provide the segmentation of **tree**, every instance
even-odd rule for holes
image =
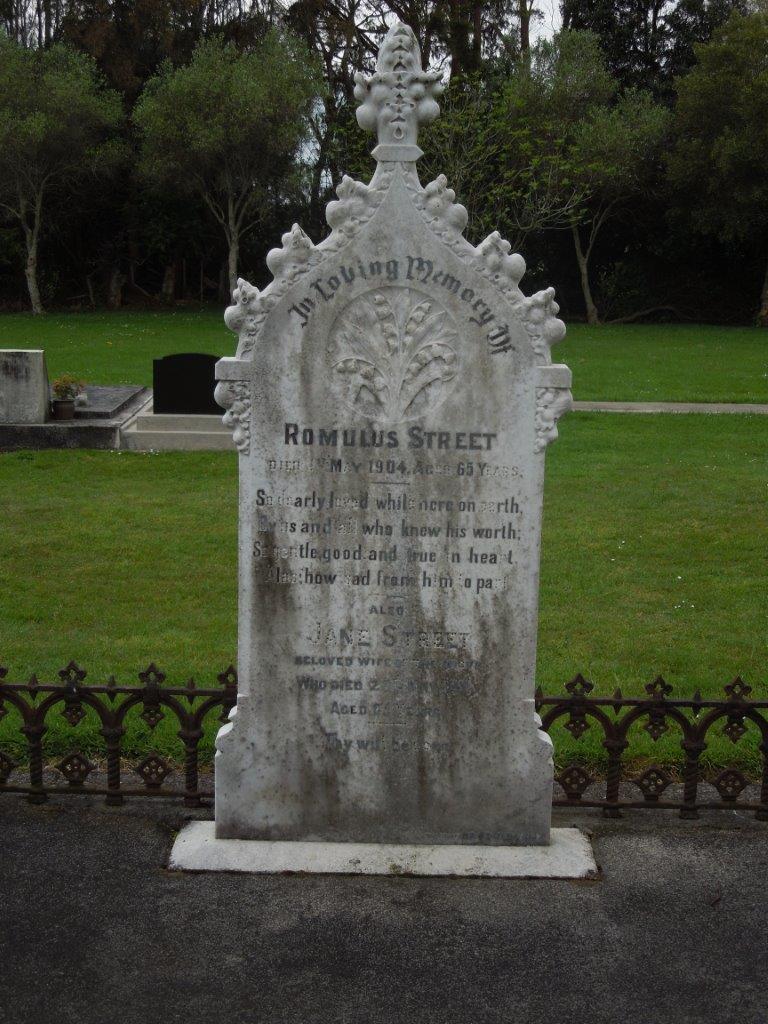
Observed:
[[[666,111],[645,92],[630,91],[617,97],[618,83],[611,73],[598,38],[593,32],[564,30],[550,40],[542,40],[532,47],[527,59],[518,60],[511,71],[495,110],[495,122],[501,145],[494,177],[488,184],[486,195],[496,198],[497,215],[503,219],[506,205],[514,240],[521,240],[532,231],[570,230],[589,323],[600,322],[590,283],[590,261],[599,233],[609,218],[616,214],[628,200],[653,186],[667,119]]]
[[[325,87],[308,120],[314,143],[314,158],[309,183],[309,208],[306,222],[310,231],[327,229],[324,210],[330,191],[338,185],[344,172],[352,169],[348,147],[356,145],[362,136],[355,120],[354,75],[358,70],[368,74],[373,73],[378,46],[386,31],[386,26],[376,5],[354,0],[296,0],[285,13],[286,23],[318,58],[322,67]]]
[[[462,79],[478,79],[486,64],[510,48],[516,53],[528,47],[529,23],[536,14],[533,0],[516,0],[512,6],[505,0],[296,0],[285,11],[285,23],[303,39],[311,50],[319,55],[326,85],[321,102],[310,117],[316,152],[311,178],[309,223],[322,230],[326,227],[323,209],[331,190],[339,184],[343,173],[354,169],[367,145],[361,138],[355,119],[354,76],[357,70],[369,74],[375,69],[377,51],[394,17],[409,25],[417,37],[424,66],[444,70],[453,84]]]
[[[452,83],[443,103],[445,113],[425,134],[425,170],[435,173],[448,168],[451,185],[469,209],[471,233],[478,235],[499,228],[515,247],[521,247],[530,233],[569,226],[584,197],[583,185],[574,179],[569,147],[574,128],[592,106],[608,101],[615,88],[600,58],[597,39],[592,33],[564,32],[552,40],[539,40],[527,54],[518,53],[500,65],[497,76]]]
[[[0,37],[0,209],[20,224],[25,242],[25,274],[33,313],[44,312],[38,282],[38,252],[45,208],[52,199],[70,196],[79,184],[90,175],[107,172],[119,157],[120,148],[111,137],[122,115],[118,95],[103,86],[92,60],[58,43],[47,50],[31,51]]]
[[[667,135],[669,116],[665,108],[654,101],[649,93],[629,91],[612,106],[594,106],[574,129],[570,151],[573,179],[581,188],[583,198],[570,223],[588,323],[599,324],[599,313],[593,297],[590,279],[590,261],[599,233],[610,217],[614,216],[631,199],[651,192],[661,176],[662,144]]]
[[[567,229],[572,235],[588,322],[600,322],[590,282],[590,262],[599,233],[609,219],[623,209],[629,199],[651,191],[661,177],[661,146],[668,120],[667,112],[645,92],[630,91],[617,98],[617,84],[610,74],[596,34],[565,30],[550,40],[542,40],[510,62],[504,75],[495,83],[479,80],[452,85],[446,98],[447,115],[427,132],[427,170],[450,169],[450,182],[468,208],[473,234],[500,228],[517,248],[531,233]]]
[[[215,38],[199,43],[189,64],[176,69],[166,62],[159,74],[150,80],[133,113],[141,141],[140,169],[144,176],[155,183],[199,196],[225,235],[228,253],[229,286],[236,287],[240,244],[245,234],[257,224],[271,200],[283,187],[306,138],[306,118],[321,88],[319,76],[305,47],[293,36],[272,31],[245,53]]]
[[[243,47],[260,39],[275,19],[272,3],[254,0],[244,3],[240,0],[66,0],[66,12],[60,23],[63,40],[93,56],[109,84],[120,92],[128,109],[132,108],[148,79],[157,73],[166,58],[176,66],[188,62],[201,38],[216,35]]]
[[[25,46],[49,47],[58,34],[64,5],[60,0],[0,0],[0,26],[9,38]]]
[[[768,51],[768,12],[746,16],[734,15],[714,35],[709,43],[696,47],[697,64],[678,84],[678,99],[675,122],[675,145],[669,157],[669,178],[690,210],[694,227],[703,234],[713,235],[725,243],[756,243],[768,260]],[[761,292],[757,322],[768,327],[768,265]]]
[[[609,69],[623,87],[654,87],[660,83],[664,75],[663,64],[670,37],[666,15],[671,6],[669,0],[561,0],[564,28],[587,30],[597,34]]]
[[[695,62],[694,45],[708,42],[716,29],[722,25],[734,11],[744,14],[748,12],[749,0],[679,0],[667,19],[670,32],[670,45],[668,51],[666,66],[667,76],[673,87],[673,79],[688,72]],[[674,100],[674,88],[671,88],[669,98]]]
[[[598,36],[609,68],[622,88],[636,88],[649,90],[657,97],[671,103],[673,96],[671,88],[673,77],[685,71],[692,62],[694,44],[709,39],[713,30],[725,21],[733,10],[743,10],[749,0],[561,0],[564,28],[594,31]]]

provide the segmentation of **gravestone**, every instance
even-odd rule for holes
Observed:
[[[44,423],[48,418],[50,401],[49,394],[49,386],[44,350],[24,350],[0,349],[0,423],[29,424]]]
[[[196,353],[177,353],[153,360],[153,413],[158,414],[201,414],[218,415],[221,411],[213,396],[216,379],[215,370],[218,359],[215,355]]]
[[[569,369],[551,364],[550,346],[565,335],[551,288],[526,298],[518,286],[526,264],[496,232],[474,248],[461,234],[468,218],[442,175],[423,188],[416,172],[418,128],[438,115],[439,75],[422,71],[414,33],[399,23],[387,33],[373,78],[357,77],[358,121],[378,136],[376,172],[369,186],[345,177],[326,213],[333,233],[318,246],[296,225],[266,257],[275,280],[262,292],[241,279],[224,320],[239,336],[237,356],[219,361],[217,395],[240,454],[239,629],[239,691],[236,707],[217,738],[215,824],[196,822],[177,842],[171,866],[263,870],[406,870],[418,873],[571,873],[551,863],[552,742],[540,729],[534,706],[539,558],[545,449],[557,435],[557,419],[571,405]],[[540,847],[539,869],[514,861],[514,847]],[[490,862],[502,848],[509,853],[503,871]],[[577,874],[588,872],[579,846]]]

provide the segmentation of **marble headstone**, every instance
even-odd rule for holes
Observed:
[[[48,419],[49,405],[49,385],[44,350],[26,350],[0,349],[0,422],[18,424],[43,423]]]
[[[239,692],[236,708],[217,738],[215,832],[219,839],[306,840],[375,843],[541,845],[549,843],[553,771],[551,741],[539,730],[534,705],[540,536],[545,452],[570,401],[570,370],[551,363],[550,346],[565,334],[551,288],[526,298],[519,286],[526,264],[495,231],[475,248],[463,236],[467,215],[442,175],[423,188],[417,174],[417,129],[438,116],[439,75],[423,71],[413,31],[399,23],[388,32],[372,78],[357,77],[358,123],[377,135],[376,171],[369,185],[345,177],[326,212],[332,234],[318,246],[296,225],[266,259],[275,280],[261,292],[241,279],[224,319],[239,338],[236,357],[218,362],[216,394],[240,454],[239,581]]]

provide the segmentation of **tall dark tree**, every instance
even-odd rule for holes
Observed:
[[[622,87],[647,89],[671,102],[673,98],[672,79],[692,66],[694,45],[708,40],[715,29],[722,24],[733,10],[744,10],[748,0],[562,0],[561,7],[564,27],[590,30],[598,35],[610,69]]]
[[[765,271],[757,320],[768,328],[768,120],[768,13],[748,16],[733,15],[708,44],[696,48],[697,64],[679,83],[675,127],[676,144],[669,157],[670,180],[678,190],[678,202],[689,208],[692,224],[700,233],[715,236],[725,243],[752,244],[762,249]]]
[[[305,117],[320,87],[319,78],[306,50],[295,37],[272,32],[247,53],[218,40],[206,40],[197,47],[189,64],[176,69],[167,63],[148,86],[134,112],[134,120],[141,136],[141,170],[148,180],[201,199],[223,232],[227,245],[230,289],[236,286],[241,239],[259,222],[273,197],[289,179],[305,137]]]
[[[666,72],[669,79],[678,77],[690,70],[695,62],[695,46],[709,41],[717,28],[724,24],[733,12],[746,14],[748,9],[748,0],[679,0],[668,16],[669,44],[667,55]]]
[[[665,13],[669,6],[668,0],[562,0],[563,27],[567,28],[593,31],[599,38],[609,69],[623,87],[646,87],[652,83],[659,85],[664,77],[664,65],[668,41],[668,29]]]
[[[200,38],[217,35],[246,47],[263,36],[275,19],[273,4],[252,3],[245,5],[227,0],[217,3],[212,0],[70,0],[60,29],[63,38],[93,57],[109,83],[122,94],[128,107],[132,107],[148,79],[157,72],[162,62],[167,60],[176,65],[188,62]]]
[[[67,9],[66,0],[0,0],[0,29],[13,41],[21,45],[40,49],[50,47],[58,37],[62,19]]]
[[[44,312],[38,280],[39,245],[45,215],[51,202],[71,199],[73,192],[89,175],[101,173],[110,168],[120,153],[111,140],[120,117],[120,106],[117,94],[104,88],[93,63],[88,57],[60,44],[48,50],[32,51],[0,37],[0,213],[13,219],[22,231],[26,250],[25,273],[32,311],[37,314]]]

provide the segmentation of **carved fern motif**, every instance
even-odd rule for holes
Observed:
[[[350,408],[376,421],[394,424],[420,416],[440,403],[448,394],[456,380],[459,366],[457,329],[450,314],[433,300],[409,288],[383,288],[358,297],[338,316],[331,330],[327,355],[335,383],[342,399]]]

